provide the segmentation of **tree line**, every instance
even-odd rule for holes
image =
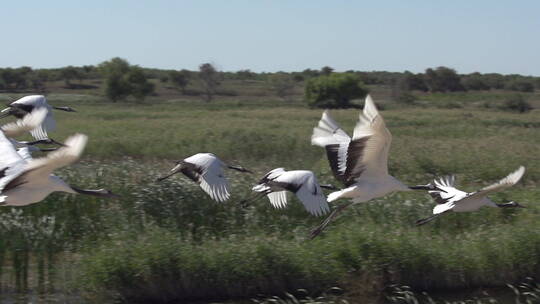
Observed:
[[[286,99],[297,85],[304,87],[306,100],[312,105],[319,106],[345,107],[349,105],[349,100],[367,94],[367,85],[384,85],[392,87],[398,98],[407,98],[410,91],[433,92],[449,92],[483,90],[508,90],[522,92],[532,92],[536,89],[540,89],[540,77],[524,76],[515,74],[505,75],[494,73],[481,73],[459,74],[453,69],[446,67],[428,68],[422,73],[374,71],[354,71],[336,72],[330,67],[326,66],[320,69],[307,69],[297,72],[256,73],[248,69],[231,72],[220,71],[210,63],[202,63],[197,71],[184,70],[169,70],[145,68],[130,64],[127,60],[117,57],[94,66],[88,65],[79,67],[71,66],[54,69],[34,69],[30,67],[8,68],[0,68],[0,91],[9,92],[22,92],[30,90],[38,92],[46,92],[48,83],[62,81],[66,89],[84,89],[99,87],[84,80],[95,80],[97,84],[103,84],[105,97],[114,102],[130,98],[141,100],[155,93],[156,82],[166,83],[177,89],[181,94],[188,95],[192,93],[187,88],[190,83],[197,82],[202,88],[200,94],[205,101],[211,101],[218,92],[218,88],[223,81],[234,80],[245,82],[266,82],[275,94],[281,98]]]

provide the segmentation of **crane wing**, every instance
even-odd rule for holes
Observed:
[[[45,118],[41,124],[39,126],[32,130],[30,132],[33,138],[37,140],[47,139],[48,137],[48,131],[52,131],[56,128],[56,124],[51,107],[48,105],[45,106],[37,109],[44,109],[46,110],[46,114]]]
[[[198,182],[199,182],[201,188],[214,200],[218,202],[223,202],[229,199],[230,195],[229,184],[223,173],[222,166],[222,162],[214,155],[210,153],[199,153],[183,160],[188,163],[190,163],[198,167],[201,172]]]
[[[470,194],[467,198],[478,198],[487,196],[492,193],[500,191],[514,185],[521,179],[525,172],[525,167],[521,166],[516,170],[504,178],[495,183]]]
[[[280,176],[282,174],[286,172],[284,169],[285,168],[275,168],[267,173],[267,174],[260,179],[259,184],[263,184],[273,180]]]
[[[366,99],[363,111],[359,116],[359,120],[354,130],[352,141],[349,145],[345,177],[348,183],[352,183],[362,175],[375,176],[388,175],[387,164],[388,154],[392,138],[391,134],[387,128],[382,117],[378,112],[372,98],[368,95]]]
[[[11,103],[10,106],[24,106],[37,107],[41,107],[47,104],[46,99],[43,95],[29,95],[21,98]]]
[[[428,192],[431,197],[435,200],[437,204],[444,204],[450,201],[456,201],[465,197],[467,193],[458,189],[454,187],[456,179],[454,175],[442,177],[433,181],[436,190],[429,190]]]
[[[10,140],[5,137],[4,133],[0,132],[0,188],[1,192],[7,191],[6,187],[11,181],[15,179],[23,173],[26,165],[26,161],[18,154]],[[6,198],[0,195],[0,201]]]
[[[287,191],[279,191],[277,192],[271,192],[267,194],[267,196],[272,206],[279,209],[286,207],[287,203]]]
[[[298,170],[296,171],[289,171],[273,180],[273,182],[283,188],[295,193],[297,197],[302,203],[307,211],[312,214],[318,216],[325,214],[330,210],[326,199],[319,185],[315,176],[311,171]]]
[[[311,141],[312,145],[320,146],[325,148],[330,166],[334,176],[342,182],[345,182],[344,175],[346,168],[347,157],[349,146],[351,139],[349,135],[345,132],[329,114],[328,110],[325,110],[318,124],[313,130]]]
[[[433,210],[433,214],[441,214],[450,210],[455,207],[455,203],[454,201],[450,201],[445,203],[436,205]]]
[[[39,127],[43,122],[46,118],[47,114],[47,109],[43,108],[37,108],[25,116],[21,119],[15,121],[1,126],[0,128],[4,134],[8,137],[15,137],[21,135],[34,129]]]
[[[69,165],[73,163],[79,159],[87,143],[87,136],[83,134],[75,134],[67,139],[64,146],[55,151],[48,153],[46,157],[38,158],[28,162],[25,169],[24,178],[30,178],[30,176],[49,176],[55,169]]]

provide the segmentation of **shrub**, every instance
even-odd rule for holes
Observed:
[[[532,110],[532,106],[524,99],[522,95],[515,95],[510,97],[506,100],[505,101],[501,107],[501,109],[509,111],[512,111],[522,113],[528,112]]]
[[[488,90],[490,89],[490,85],[486,82],[483,75],[479,73],[473,73],[462,77],[461,82],[465,89],[470,90]]]
[[[310,79],[307,81],[305,89],[305,98],[311,107],[328,108],[346,108],[351,107],[350,101],[355,98],[362,98],[368,93],[368,89],[363,84],[357,75],[346,73],[335,73],[328,75]]]
[[[465,89],[461,83],[459,76],[455,70],[445,67],[441,66],[436,68],[435,70],[430,68],[425,71],[425,77],[424,75],[425,82],[431,92],[445,92],[464,91]]]
[[[154,85],[148,81],[146,76],[141,68],[137,66],[132,66],[124,59],[116,57],[99,65],[101,72],[105,78],[105,93],[108,98],[114,102],[127,98],[128,96],[132,96],[139,100],[143,100],[147,96],[154,92]]]
[[[509,90],[524,92],[533,92],[534,90],[534,86],[532,82],[526,80],[520,79],[516,79],[507,83],[505,86],[506,89]]]
[[[294,88],[295,84],[292,77],[286,73],[276,73],[268,76],[268,81],[270,85],[277,96],[284,100],[293,93]]]

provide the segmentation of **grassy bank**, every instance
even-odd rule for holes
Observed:
[[[232,236],[219,240],[208,240],[201,244],[190,244],[171,232],[160,230],[147,231],[144,235],[136,237],[122,237],[113,240],[83,259],[83,285],[91,290],[109,293],[129,301],[216,300],[253,297],[262,294],[280,294],[285,291],[306,288],[316,293],[324,291],[335,285],[343,286],[348,292],[367,295],[379,292],[391,284],[405,284],[421,290],[456,289],[483,286],[504,286],[508,282],[517,282],[528,276],[540,273],[540,232],[530,228],[535,222],[529,219],[510,224],[494,224],[450,234],[432,231],[419,231],[412,227],[390,228],[395,225],[368,224],[355,222],[342,225],[324,238],[311,242],[281,239],[277,237],[259,236],[242,237]]]

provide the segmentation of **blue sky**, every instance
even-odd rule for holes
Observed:
[[[129,1],[125,0],[101,1],[52,0],[48,1],[3,1],[0,13],[1,38],[0,51],[0,67],[28,66],[42,68],[95,64],[119,56],[141,66],[172,69],[196,69],[202,62],[212,62],[223,70],[250,69],[254,71],[296,71],[328,65],[339,71],[354,70],[422,71],[429,67],[449,66],[461,73],[482,72],[515,73],[540,76],[540,1],[499,1],[493,0],[457,1],[379,1],[311,0],[269,1],[257,0]]]

